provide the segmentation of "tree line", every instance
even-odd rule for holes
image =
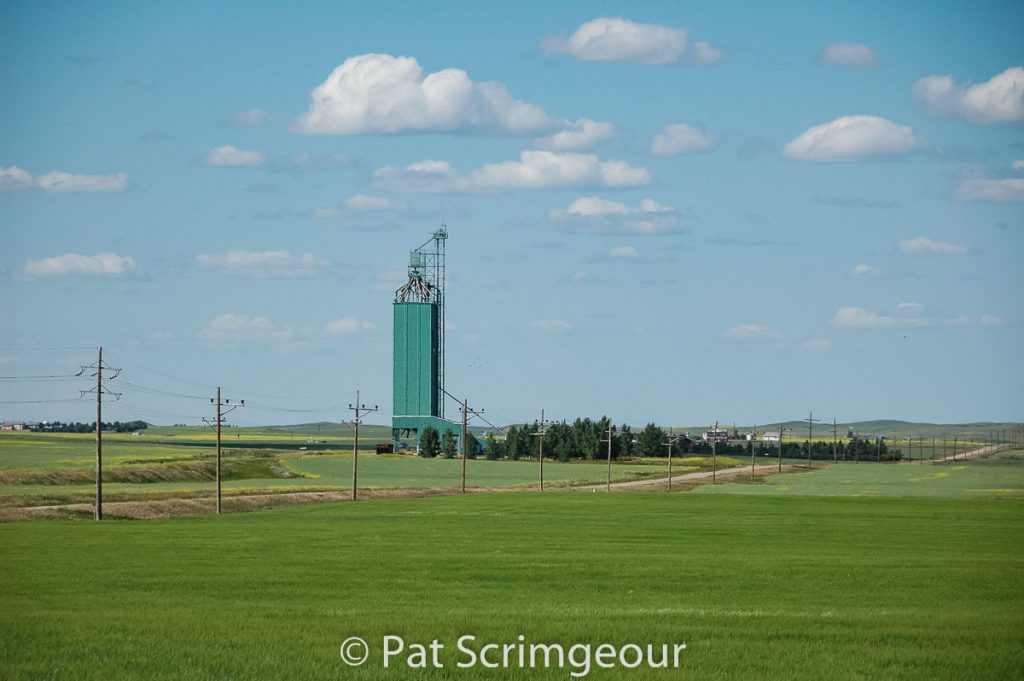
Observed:
[[[668,442],[672,443],[672,455],[712,455],[712,443],[682,435],[670,434],[652,422],[636,433],[627,423],[616,427],[606,415],[599,419],[577,418],[571,424],[565,421],[548,424],[544,429],[543,444],[545,458],[557,459],[561,461],[606,459],[610,440],[612,459],[668,457]],[[503,440],[488,432],[482,443],[470,432],[467,453],[472,458],[481,455],[490,460],[502,459],[515,460],[538,457],[540,444],[540,424],[511,425]],[[838,442],[835,456],[840,460],[874,460],[879,457],[884,461],[898,460],[902,457],[899,449],[892,450],[883,442],[854,437],[847,442]],[[451,431],[440,433],[434,427],[428,427],[421,433],[419,454],[428,458],[461,456],[456,435]],[[779,443],[740,441],[719,441],[714,447],[715,453],[725,456],[779,456]],[[807,442],[782,443],[782,455],[786,458],[807,458]],[[833,459],[832,442],[815,441],[811,446],[811,459],[816,460]]]
[[[86,433],[95,432],[96,429],[95,422],[88,423],[76,422],[66,422],[55,421],[41,424],[39,430],[49,432],[74,433]],[[144,421],[130,421],[126,422],[114,421],[114,422],[102,422],[102,430],[120,433],[140,431],[147,429],[149,424]]]

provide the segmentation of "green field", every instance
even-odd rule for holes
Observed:
[[[856,496],[937,497],[963,498],[976,497],[1015,499],[1024,500],[1024,451],[1016,450],[969,462],[950,462],[938,465],[909,463],[895,464],[837,464],[798,474],[782,474],[761,479],[758,484],[729,483],[712,486],[702,486],[695,491],[700,493],[721,494]]]
[[[570,678],[568,669],[529,673],[452,669],[416,673],[381,667],[380,640],[386,633],[425,643],[437,637],[451,648],[457,637],[470,632],[482,640],[574,643],[687,642],[682,671],[594,670],[592,678],[1009,679],[1024,675],[1024,551],[1020,542],[1024,507],[1017,501],[670,494],[530,493],[337,503],[237,515],[156,521],[10,523],[0,526],[4,596],[0,603],[0,670],[11,679],[442,679]],[[338,645],[352,634],[371,642],[372,658],[358,670],[340,662]]]

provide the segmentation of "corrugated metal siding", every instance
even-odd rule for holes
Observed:
[[[438,328],[439,318],[437,305],[430,303],[410,303],[394,303],[393,376],[393,416],[438,416]]]

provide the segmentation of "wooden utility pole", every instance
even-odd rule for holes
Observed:
[[[377,412],[379,407],[375,405],[371,408],[360,402],[360,392],[357,388],[355,405],[349,404],[349,410],[354,412],[355,416],[353,423],[354,431],[352,480],[351,497],[352,501],[357,501],[358,477],[358,459],[359,437],[359,428],[362,423],[362,417],[367,414]]]
[[[102,520],[102,395],[103,391],[102,386],[103,365],[102,352],[102,345],[98,349],[97,371],[96,375],[97,379],[96,392],[96,495],[94,513],[94,517],[96,521]]]
[[[953,460],[956,461],[958,445],[958,435],[955,435],[954,439],[953,448]]]
[[[833,423],[833,455],[834,463],[838,461],[837,454],[837,422],[834,416]]]
[[[811,457],[813,445],[813,422],[817,421],[813,417],[813,412],[810,412],[807,420],[809,428],[808,435],[808,440],[807,463],[808,470],[811,470],[812,466]]]
[[[672,487],[672,459],[673,437],[671,430],[670,431],[669,439],[662,445],[667,446],[668,462],[668,484],[667,491],[671,493]]]
[[[756,442],[756,433],[757,425],[755,424],[751,434],[751,446],[751,481],[755,480],[755,464]]]
[[[717,458],[716,456],[718,432],[719,427],[717,421],[716,421],[712,435],[713,472],[712,478],[713,484],[716,484],[717,464]]]
[[[607,442],[608,446],[607,451],[607,482],[606,491],[610,492],[611,487],[611,470],[612,454],[613,432],[614,427],[609,420],[609,427],[607,431],[607,440],[600,440],[603,442]]]
[[[103,365],[103,349],[101,345],[98,349],[98,358],[96,363],[82,367],[76,376],[80,376],[88,369],[95,369],[96,373],[92,375],[96,378],[96,386],[88,390],[80,390],[80,396],[83,397],[87,394],[96,393],[96,422],[95,426],[96,442],[96,469],[94,515],[94,520],[98,521],[102,520],[103,513],[102,506],[102,397],[105,391],[116,399],[120,399],[120,393],[114,393],[106,390],[103,386],[103,369],[106,368],[114,373],[106,379],[113,380],[119,375],[120,370]]]
[[[468,407],[468,400],[464,399],[462,406],[462,422],[461,443],[462,447],[461,476],[461,493],[465,494],[466,490],[466,466],[468,450],[468,419],[470,415],[484,414],[484,410],[473,410]]]
[[[931,456],[931,464],[934,465],[935,459],[936,443],[936,439],[933,435],[932,441]]]
[[[779,426],[778,455],[778,472],[781,473],[782,471],[783,441],[783,436],[784,428],[781,422]]]
[[[539,450],[538,454],[539,464],[539,488],[540,492],[544,492],[544,468],[543,470],[544,461],[543,444],[546,427],[548,423],[545,419],[543,407],[541,410],[540,421],[536,422],[538,430],[533,435],[539,437]]]
[[[216,390],[216,397],[209,400],[215,407],[215,417],[212,422],[204,417],[203,421],[214,426],[216,433],[216,444],[215,471],[216,491],[215,508],[218,515],[222,514],[222,476],[221,472],[222,466],[222,427],[225,415],[244,405],[244,400],[231,406],[230,400],[221,400],[221,389],[219,385]],[[225,405],[229,408],[224,409]]]
[[[880,458],[880,451],[882,436],[876,436],[876,463],[880,463],[881,459]]]

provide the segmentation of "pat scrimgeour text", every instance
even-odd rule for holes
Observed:
[[[607,643],[575,643],[567,646],[560,643],[527,642],[524,635],[519,635],[517,641],[500,643],[478,641],[475,635],[464,635],[457,639],[454,654],[454,667],[461,669],[483,668],[488,669],[568,669],[573,678],[585,678],[593,669],[637,669],[680,668],[681,654],[687,648],[684,642],[645,644],[629,643],[618,645]],[[406,642],[401,636],[385,635],[382,642],[383,668],[402,667],[410,669],[444,668],[448,654],[444,643],[435,638],[428,643]]]

